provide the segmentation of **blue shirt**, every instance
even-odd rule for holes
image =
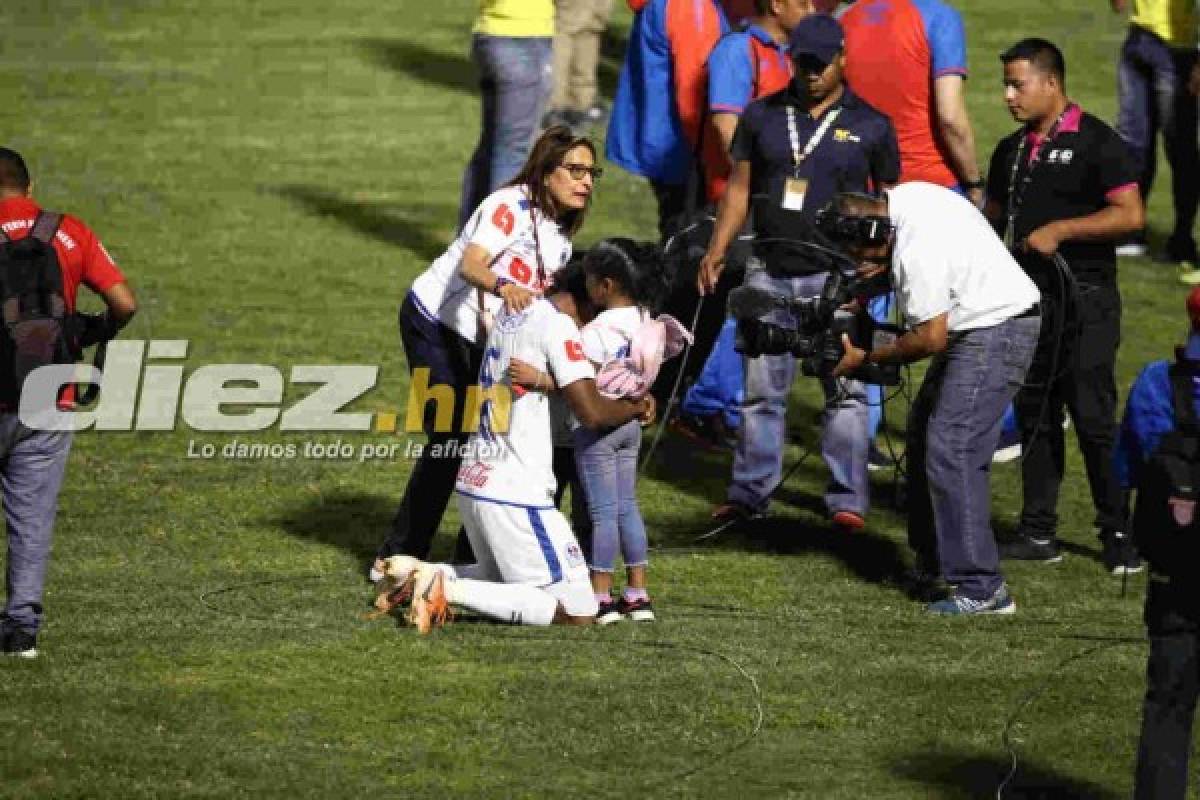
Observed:
[[[1151,363],[1142,370],[1130,390],[1113,457],[1116,476],[1124,489],[1136,488],[1142,469],[1157,447],[1163,435],[1175,430],[1176,422],[1173,406],[1171,382],[1169,372],[1171,362],[1164,360]],[[1200,416],[1200,378],[1193,377],[1192,396],[1195,409]]]
[[[785,45],[778,44],[758,25],[748,25],[745,30],[728,34],[719,41],[708,59],[708,98],[710,111],[741,114],[748,103],[757,96],[755,85],[775,87],[760,94],[772,93],[785,87],[791,75],[791,64]],[[750,41],[751,37],[765,46],[762,51],[770,51],[770,60],[761,60],[755,65],[755,48]]]

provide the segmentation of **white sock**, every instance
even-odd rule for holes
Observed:
[[[547,626],[552,624],[558,604],[557,598],[535,587],[516,584],[504,584],[460,578],[447,581],[445,586],[448,600],[454,605],[458,605],[480,614],[506,623]]]

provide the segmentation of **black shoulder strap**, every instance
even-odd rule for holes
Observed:
[[[1172,404],[1178,429],[1186,433],[1193,434],[1200,433],[1200,423],[1195,412],[1193,381],[1195,371],[1182,364],[1176,363],[1170,367],[1169,373],[1172,389]]]
[[[57,233],[62,221],[62,215],[57,212],[39,211],[29,235],[33,238],[47,245],[51,243]]]

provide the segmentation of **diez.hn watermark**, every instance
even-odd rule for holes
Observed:
[[[19,413],[22,423],[31,429],[47,431],[174,431],[180,419],[192,430],[219,433],[261,432],[273,428],[286,432],[421,433],[427,404],[434,403],[433,430],[440,433],[454,432],[455,420],[460,418],[464,434],[483,429],[487,436],[508,431],[513,394],[506,384],[489,381],[468,388],[462,415],[458,417],[454,389],[448,385],[430,384],[428,368],[414,369],[402,428],[395,411],[355,412],[342,410],[375,388],[380,367],[371,365],[293,365],[285,381],[284,370],[267,364],[213,364],[196,367],[184,378],[187,340],[116,340],[109,344],[104,372],[91,365],[48,365],[31,372],[22,390]],[[60,408],[57,401],[64,387],[73,383],[96,383],[102,388],[94,410]],[[315,390],[284,408],[285,386],[313,385]]]

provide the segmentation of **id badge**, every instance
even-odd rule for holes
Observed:
[[[803,210],[804,201],[808,183],[808,179],[796,178],[789,178],[785,180],[781,207],[786,210],[798,212]]]

